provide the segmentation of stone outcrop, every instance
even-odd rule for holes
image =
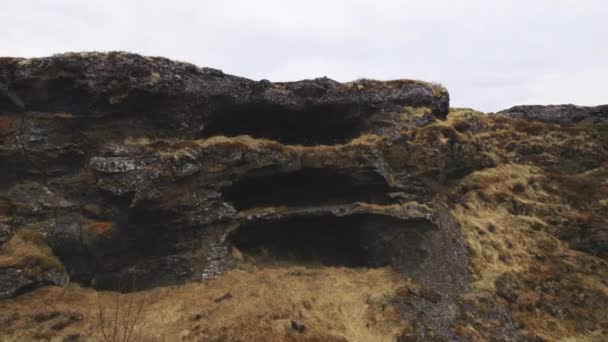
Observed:
[[[601,124],[608,125],[608,105],[604,105],[592,107],[588,106],[579,106],[569,104],[565,105],[549,105],[545,106],[537,105],[527,105],[515,106],[497,113],[503,115],[514,118],[525,118],[531,120],[564,125],[585,124]]]
[[[379,216],[404,221],[434,221],[438,210],[433,201],[433,193],[418,174],[405,169],[391,152],[402,130],[445,118],[448,108],[448,93],[440,86],[405,80],[383,82],[363,80],[342,84],[326,78],[289,83],[257,82],[184,63],[121,53],[102,54],[68,54],[40,59],[3,59],[1,64],[3,141],[2,150],[4,200],[10,208],[9,226],[42,232],[57,255],[62,259],[74,280],[109,289],[134,277],[142,287],[178,283],[220,273],[231,264],[220,259],[233,231],[244,224],[318,218]],[[440,173],[455,172],[454,167],[435,166]],[[454,253],[463,246],[456,244]]]
[[[449,95],[442,86],[411,80],[338,82],[325,78],[285,83],[254,81],[185,63],[118,52],[71,54],[36,59],[0,58],[0,249],[0,296],[7,297],[44,284],[64,285],[70,279],[88,288],[128,291],[213,279],[248,262],[260,267],[288,264],[356,268],[388,267],[417,284],[415,291],[390,301],[400,315],[412,320],[408,336],[417,340],[467,338],[482,340],[553,337],[554,329],[523,325],[536,319],[551,320],[565,332],[587,315],[596,331],[607,324],[594,305],[578,307],[561,299],[594,293],[600,304],[608,295],[589,286],[547,283],[575,277],[572,264],[591,277],[608,274],[608,217],[606,108],[602,107],[550,106],[517,106],[490,116],[468,109],[449,109]],[[38,256],[35,263],[22,262],[30,252]],[[14,247],[36,245],[45,253]],[[551,318],[531,313],[546,309]],[[552,287],[537,299],[538,289]],[[37,233],[45,239],[25,238]]]

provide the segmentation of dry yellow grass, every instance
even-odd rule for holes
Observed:
[[[272,140],[244,135],[229,137],[220,135],[204,139],[191,140],[187,141],[181,140],[157,140],[153,141],[147,138],[127,138],[124,144],[135,146],[150,146],[159,149],[159,156],[164,159],[176,159],[191,156],[198,150],[203,148],[207,148],[212,146],[227,150],[231,149],[245,151],[261,149],[266,149],[270,150],[274,149],[284,151],[285,153],[322,152],[332,152],[364,145],[376,145],[384,139],[380,136],[375,134],[362,134],[343,144],[305,146],[296,144],[292,145],[284,145]]]
[[[472,273],[475,278],[465,300],[476,305],[487,302],[487,298],[492,298],[522,326],[522,335],[547,340],[601,341],[607,332],[601,328],[608,324],[608,314],[604,303],[608,302],[608,283],[604,280],[608,272],[606,264],[599,259],[571,249],[568,245],[551,234],[547,214],[556,208],[566,208],[556,215],[567,216],[575,215],[577,211],[562,202],[562,198],[550,194],[538,183],[547,176],[541,169],[531,166],[506,164],[473,173],[461,181],[452,195],[462,196],[460,204],[453,206],[452,213],[458,220],[469,251]],[[496,322],[483,316],[483,308],[477,307],[480,317],[477,328],[467,324],[456,327],[460,334],[479,341],[487,339],[485,333],[495,327]],[[579,298],[594,298],[589,302],[581,302]]]
[[[26,229],[20,229],[15,233],[11,239],[0,247],[0,267],[17,267],[21,269],[29,276],[33,276],[47,270],[52,269],[63,270],[63,264],[54,256],[52,251],[41,235],[36,232]]]
[[[203,341],[394,341],[396,337],[412,329],[411,322],[405,321],[390,302],[393,297],[413,285],[387,268],[377,269],[274,267],[260,269],[250,266],[245,269],[234,270],[213,281],[174,287],[159,288],[148,291],[121,295],[123,304],[130,300],[146,302],[143,314],[134,330],[137,340],[153,341],[195,340]],[[0,322],[14,313],[21,317],[0,331],[0,341],[24,341],[39,336],[55,339],[77,334],[97,340],[102,338],[98,323],[98,299],[95,291],[72,285],[65,288],[46,287],[0,303]],[[52,322],[33,324],[37,317],[52,317],[54,312],[56,317],[82,317],[54,331]],[[116,294],[105,292],[100,295],[102,306],[106,312],[113,312]]]
[[[496,202],[496,197],[514,198],[534,206],[546,206],[541,190],[520,194],[513,193],[513,188],[521,184],[526,186],[533,177],[541,177],[540,170],[535,167],[511,164],[507,164],[474,173],[462,181],[460,187],[469,190],[465,195],[465,205],[457,206],[452,212],[462,225],[464,237],[471,255],[480,262],[472,264],[477,268],[475,273],[478,277],[476,286],[486,289],[493,287],[494,280],[505,271],[512,270],[519,270],[527,264],[537,248],[534,244],[538,238],[538,233],[530,228],[531,223],[545,224],[535,216],[516,216],[511,214],[504,203]],[[544,238],[550,240],[557,248],[561,243],[558,239],[546,233]]]

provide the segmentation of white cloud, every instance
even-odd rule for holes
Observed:
[[[43,56],[58,52],[92,50],[123,50],[152,55],[159,55],[222,69],[226,72],[257,79],[284,80],[325,76],[344,81],[364,77],[384,79],[415,78],[444,83],[451,92],[453,106],[466,106],[493,111],[524,102],[550,103],[565,102],[596,104],[608,102],[600,84],[607,80],[608,46],[604,42],[608,36],[608,3],[604,0],[514,0],[508,1],[464,0],[375,0],[316,0],[300,1],[278,0],[256,1],[237,0],[209,1],[129,1],[25,0],[21,1],[1,1],[0,9],[0,55],[25,56]]]

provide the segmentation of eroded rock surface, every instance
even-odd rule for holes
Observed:
[[[385,136],[396,140],[401,129],[418,126],[447,114],[448,96],[444,88],[416,81],[383,82],[364,80],[343,84],[325,78],[291,83],[256,82],[193,65],[120,53],[102,54],[68,54],[42,59],[3,59],[3,150],[5,197],[12,210],[11,226],[28,227],[44,233],[56,253],[63,259],[73,279],[105,287],[132,274],[143,288],[201,278],[211,249],[224,242],[226,233],[253,218],[278,220],[283,217],[336,216],[375,213],[404,220],[432,219],[435,207],[429,204],[433,194],[419,177],[394,170],[383,154]],[[405,203],[428,206],[421,210]]]
[[[124,53],[85,53],[34,59],[5,58],[0,61],[0,249],[6,247],[22,233],[39,232],[60,261],[45,264],[62,278],[42,273],[32,284],[65,284],[67,271],[72,281],[87,287],[124,291],[210,280],[246,266],[256,269],[292,267],[324,268],[328,275],[336,269],[366,270],[385,267],[411,282],[407,287],[390,286],[391,299],[366,299],[391,312],[365,319],[367,324],[403,340],[538,340],[606,333],[608,322],[597,305],[584,304],[590,295],[602,303],[607,300],[608,250],[608,147],[604,107],[521,106],[491,116],[468,109],[449,109],[449,93],[440,86],[412,80],[336,82],[326,78],[287,83],[253,81],[185,63]],[[301,315],[311,304],[294,303],[294,312],[263,316],[269,327],[287,322],[285,336],[353,338],[353,332],[315,335],[314,320]],[[194,327],[185,336],[223,339],[227,327],[214,320],[212,331]],[[0,268],[0,280],[5,296],[12,296],[25,287],[1,279],[15,279],[13,268]],[[280,275],[306,285],[307,276],[277,270]],[[271,329],[256,337],[270,339]],[[348,277],[356,277],[358,271],[347,271]]]

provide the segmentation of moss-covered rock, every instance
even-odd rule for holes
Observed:
[[[55,257],[42,236],[35,232],[25,229],[17,230],[17,231],[8,242],[0,246],[0,299],[11,297],[20,292],[26,290],[31,290],[37,287],[45,285],[56,285],[61,286],[66,284],[69,278],[60,260]]]

